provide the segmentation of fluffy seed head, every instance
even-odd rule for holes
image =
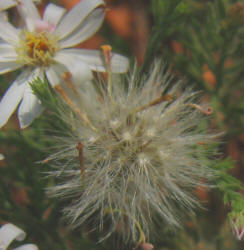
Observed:
[[[66,137],[62,137],[58,143],[59,151],[52,156],[55,170],[50,173],[59,177],[62,181],[56,186],[49,189],[50,195],[71,200],[70,204],[64,208],[64,213],[74,226],[78,226],[89,218],[93,218],[99,227],[110,233],[116,230],[123,233],[126,237],[136,240],[143,231],[147,235],[153,226],[155,221],[160,218],[170,226],[179,226],[179,211],[185,210],[190,211],[199,204],[193,193],[196,187],[205,185],[215,176],[211,168],[210,152],[208,144],[212,142],[215,135],[206,133],[202,125],[202,121],[209,118],[200,110],[193,107],[198,99],[197,94],[188,89],[181,92],[181,83],[175,83],[170,88],[170,78],[169,73],[164,73],[160,65],[156,64],[148,78],[138,80],[133,74],[126,85],[118,80],[113,82],[111,93],[98,83],[95,88],[91,85],[87,86],[85,93],[76,105],[89,120],[89,124],[79,117],[71,118],[70,112],[61,112],[64,119],[71,128]],[[82,143],[82,150],[77,150],[77,143]]]

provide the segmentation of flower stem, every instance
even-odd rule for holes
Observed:
[[[78,92],[75,85],[72,81],[71,78],[72,80],[72,74],[69,72],[64,72],[62,75],[62,77],[65,82],[68,86],[68,87],[72,89],[72,91],[76,94],[78,94]]]
[[[108,79],[108,91],[110,98],[112,95],[112,89],[111,72],[111,53],[112,47],[109,45],[105,45],[101,46],[101,47],[104,57],[107,69]]]
[[[209,107],[205,110],[200,106],[196,104],[192,103],[190,103],[189,106],[200,111],[201,112],[206,115],[209,115],[213,113],[213,108],[211,107]]]
[[[78,142],[76,147],[77,149],[79,154],[80,168],[82,179],[84,181],[86,176],[84,163],[83,150],[83,144],[80,142]]]
[[[151,107],[159,104],[166,101],[169,102],[171,102],[173,99],[172,95],[168,94],[169,95],[165,95],[155,99],[151,102],[136,109],[135,112],[136,113],[144,110]]]
[[[96,131],[96,129],[91,123],[87,117],[87,115],[81,112],[79,108],[75,105],[67,95],[60,85],[56,85],[54,88],[58,91],[63,98],[70,107],[77,113],[87,126],[89,126],[92,130]]]

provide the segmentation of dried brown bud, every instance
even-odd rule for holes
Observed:
[[[144,250],[150,250],[154,249],[154,246],[152,244],[145,242],[146,243],[142,243],[140,246],[141,249]]]
[[[242,2],[237,2],[231,6],[228,11],[229,23],[229,24],[236,25],[240,25],[244,23],[244,3]]]

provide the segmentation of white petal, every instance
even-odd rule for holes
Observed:
[[[0,41],[0,64],[2,64],[3,70],[4,73],[4,68],[9,67],[8,65],[4,66],[6,62],[14,62],[19,65],[20,68],[22,66],[18,64],[20,63],[16,63],[17,58],[17,54],[14,48],[10,43],[6,43],[2,41],[1,43]],[[11,69],[11,64],[10,67]],[[9,71],[8,69],[7,71]],[[14,64],[13,65],[14,67]]]
[[[62,39],[66,37],[72,33],[75,29],[79,28],[79,26],[90,13],[96,8],[104,4],[105,3],[101,0],[83,0],[79,3],[66,14],[62,19],[58,25],[56,31],[55,29],[55,34],[57,34],[60,39]]]
[[[0,20],[0,38],[4,39],[3,40],[8,42],[12,44],[16,44],[19,40],[19,35],[18,37],[19,32],[15,27],[8,22],[7,22]]]
[[[8,20],[8,16],[6,11],[2,11],[4,12],[0,12],[0,20],[3,21],[7,22]]]
[[[19,11],[21,16],[25,19],[27,16],[32,19],[34,20],[34,19],[38,20],[41,19],[40,15],[38,11],[38,10],[33,2],[33,0],[21,0],[21,3],[17,5]]]
[[[38,117],[41,113],[43,109],[41,105],[40,101],[33,93],[31,88],[29,84],[30,83],[37,77],[43,78],[43,76],[40,72],[36,71],[29,77],[28,82],[25,87],[23,98],[18,110],[18,116],[21,130],[22,129],[28,127],[36,117]],[[37,74],[39,73],[40,75]]]
[[[25,71],[15,80],[6,92],[4,96],[2,98],[0,104],[0,126],[1,128],[4,124],[5,125],[9,118],[15,110],[21,99],[22,99],[26,82],[27,79],[29,74],[29,71]]]
[[[35,21],[40,20],[41,18],[39,13],[35,5],[32,0],[21,0],[21,3],[17,5],[17,7],[21,17],[25,20],[25,24],[26,24],[28,30],[33,31],[35,27]]]
[[[14,239],[15,241],[15,239],[20,241],[24,239],[26,235],[24,231],[23,231],[19,228],[14,225],[9,223],[4,225],[0,228],[0,249],[1,249],[5,250]]]
[[[0,11],[7,9],[16,5],[16,1],[12,0],[1,0],[0,3]]]
[[[0,160],[4,160],[5,159],[4,155],[0,153]]]
[[[82,42],[92,36],[101,26],[104,19],[105,13],[105,12],[104,8],[97,8],[88,15],[78,28],[74,30],[74,32],[67,36],[62,40],[59,43],[61,48],[64,48],[71,47],[77,44]]]
[[[6,73],[12,71],[13,71],[21,67],[22,67],[22,65],[18,63],[9,61],[8,62],[6,58],[6,62],[1,62],[0,60],[0,74]]]
[[[57,85],[61,85],[63,83],[62,74],[65,72],[67,72],[67,68],[63,67],[65,66],[54,64],[56,65],[53,65],[46,70],[46,76],[48,80],[52,87],[55,87]]]
[[[38,250],[38,247],[36,245],[32,244],[26,244],[24,245],[16,248],[13,250]]]
[[[92,70],[105,72],[106,70],[106,66],[102,52],[97,50],[77,49],[64,49],[66,50],[62,50],[62,54],[68,54],[73,56],[73,57],[83,61],[83,62],[87,63]],[[111,54],[111,71],[114,73],[123,73],[127,71],[129,66],[129,62],[127,58],[118,54],[112,53]]]
[[[40,115],[43,109],[40,102],[36,96],[32,93],[32,90],[30,86],[28,85],[25,90],[23,99],[18,110],[18,116],[21,130],[27,127],[31,124],[34,119]]]
[[[61,7],[51,3],[50,4],[49,3],[45,9],[44,16],[43,14],[43,19],[49,23],[54,25],[55,27],[58,24],[61,18],[64,14],[66,11],[65,9]]]
[[[1,42],[0,45],[0,55],[1,57],[14,58],[15,58],[16,60],[17,56],[15,49],[11,44],[3,42]]]
[[[84,81],[91,80],[93,76],[91,70],[88,65],[77,57],[67,53],[61,53],[64,51],[60,51],[55,57],[54,59],[61,64],[65,66],[72,75],[73,80],[77,83]]]
[[[0,11],[5,10],[11,7],[13,7],[17,5],[17,0],[0,0]],[[38,2],[41,0],[34,0],[32,1]]]

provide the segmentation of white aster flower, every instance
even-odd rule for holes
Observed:
[[[0,250],[6,250],[12,241],[15,240],[22,241],[25,237],[26,235],[24,231],[14,225],[9,223],[10,224],[6,224],[1,227],[0,228]],[[12,249],[15,250],[38,250],[38,248],[36,245],[32,244],[26,244],[19,247]]]
[[[125,83],[116,79],[108,90],[98,84],[95,89],[90,84],[78,105],[74,109],[77,114],[77,118],[71,117],[70,113],[61,109],[60,113],[64,120],[70,128],[67,132],[67,136],[62,135],[55,145],[59,150],[49,158],[51,165],[55,168],[49,174],[61,179],[61,184],[49,189],[50,194],[55,197],[70,199],[63,212],[73,226],[78,226],[91,218],[92,225],[96,225],[109,233],[117,230],[127,237],[135,240],[137,236],[141,239],[145,239],[144,235],[154,228],[154,222],[164,223],[171,226],[178,226],[181,212],[186,209],[187,213],[200,204],[194,195],[195,187],[206,187],[215,175],[215,171],[211,169],[214,154],[209,147],[216,135],[206,133],[201,125],[203,120],[207,119],[208,109],[204,109],[195,103],[198,96],[189,89],[184,90],[180,96],[180,84],[176,83],[169,89],[169,73],[163,75],[164,70],[157,64],[148,78],[144,77],[138,82],[134,76]],[[146,242],[142,240],[141,244]]]
[[[25,26],[21,30],[17,29],[9,23],[0,20],[0,37],[5,41],[0,43],[0,74],[6,73],[21,68],[25,69],[12,84],[0,102],[0,128],[4,125],[15,110],[19,103],[18,116],[21,128],[27,127],[40,113],[42,109],[39,101],[33,93],[29,85],[37,77],[42,78],[46,77],[52,86],[57,85],[61,83],[63,74],[70,72],[74,79],[73,80],[79,79],[88,80],[92,78],[92,70],[102,71],[106,71],[106,66],[100,51],[69,48],[87,39],[96,32],[101,25],[103,21],[105,13],[105,8],[103,0],[83,0],[67,13],[65,13],[65,9],[50,3],[44,11],[43,20],[40,16],[35,6],[31,0],[21,0],[21,3],[17,6],[19,11],[25,22]],[[128,62],[126,58],[112,53],[111,58],[111,71],[118,73],[125,72],[128,66]]]

